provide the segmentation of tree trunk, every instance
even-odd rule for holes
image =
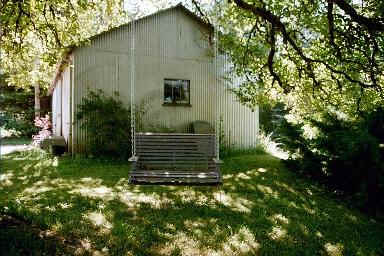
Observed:
[[[40,86],[38,80],[37,80],[34,85],[35,99],[35,104],[34,108],[35,112],[35,118],[40,117]],[[37,72],[39,69],[39,67],[40,61],[38,57],[36,57],[34,61],[34,68]]]
[[[35,107],[34,105],[35,113],[35,118],[38,117],[40,117],[40,90],[39,83],[37,83],[34,85],[35,97]]]

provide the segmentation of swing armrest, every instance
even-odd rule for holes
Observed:
[[[216,158],[214,158],[212,159],[215,164],[219,165],[223,164],[223,161]]]
[[[133,156],[129,158],[128,161],[131,162],[138,162],[139,158],[139,156]]]

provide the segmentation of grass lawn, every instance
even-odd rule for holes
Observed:
[[[5,252],[9,255],[19,255],[27,247],[38,255],[56,255],[73,253],[95,255],[311,255],[384,255],[384,226],[349,208],[341,202],[335,201],[325,192],[308,181],[298,178],[282,166],[279,160],[267,154],[254,154],[234,156],[226,159],[223,168],[224,185],[218,189],[201,187],[147,186],[135,186],[128,184],[129,164],[124,162],[112,162],[90,159],[54,158],[37,151],[25,151],[5,155],[1,160],[0,183],[0,213],[23,219],[24,225],[34,226],[33,230],[14,228],[11,224],[2,228],[0,219],[0,253]],[[51,234],[52,240],[43,238],[42,234]]]

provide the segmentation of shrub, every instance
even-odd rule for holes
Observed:
[[[270,103],[266,103],[266,102],[259,105],[259,114],[260,126],[260,130],[266,134],[269,134],[274,133],[278,126],[282,123],[284,119],[284,115],[288,113],[289,112],[285,109],[285,105],[282,103],[277,103],[273,105]]]
[[[30,137],[38,132],[38,128],[34,124],[35,113],[34,106],[34,93],[33,88],[21,89],[11,86],[6,84],[5,77],[0,75],[0,100],[1,104],[0,115],[0,128],[11,132],[12,136],[26,137]],[[46,102],[49,103],[49,99],[46,97],[41,97],[41,115],[48,113],[50,110],[50,104],[42,104]],[[44,93],[44,90],[41,91]]]
[[[13,136],[18,137],[30,137],[37,132],[38,132],[38,128],[33,124],[34,110],[30,111],[26,110],[27,111],[16,113],[7,112],[5,113],[0,113],[0,127],[5,130],[10,131],[11,131]]]
[[[345,120],[332,113],[325,113],[320,120],[308,120],[309,124],[317,129],[318,133],[314,138],[308,138],[305,134],[302,124],[294,124],[284,121],[279,128],[279,141],[281,146],[290,153],[290,157],[286,162],[290,169],[295,170],[325,184],[334,191],[339,191],[345,196],[353,197],[364,209],[374,212],[379,204],[383,205],[384,171],[384,153],[382,145],[384,144],[384,137],[382,133],[384,126],[384,111],[380,109],[367,115],[366,117],[356,121]]]
[[[108,96],[101,90],[89,91],[87,96],[83,99],[82,103],[78,105],[78,111],[76,115],[76,119],[80,124],[80,128],[86,130],[87,136],[87,152],[95,156],[102,156],[122,158],[128,158],[131,154],[131,114],[130,109],[126,108],[119,99],[119,95],[116,91],[113,96]],[[141,127],[141,117],[145,112],[144,107],[139,107],[136,112],[136,125]]]

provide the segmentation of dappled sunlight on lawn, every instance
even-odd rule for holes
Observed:
[[[285,224],[289,224],[289,219],[284,216],[281,214],[274,214],[274,215],[268,218],[269,219],[276,224],[281,223]]]
[[[294,194],[298,194],[299,193],[290,186],[285,183],[282,183],[278,181],[276,181],[275,184],[286,190],[290,193]]]
[[[0,174],[0,188],[9,186],[13,185],[12,179],[14,175],[12,170],[8,171],[6,173]]]
[[[85,197],[94,198],[99,198],[103,200],[104,201],[109,201],[114,199],[115,198],[115,194],[112,188],[106,187],[108,186],[101,185],[102,181],[99,179],[94,179],[87,177],[89,178],[82,178],[77,182],[73,183],[69,192],[70,193],[76,193],[81,195]]]
[[[118,199],[128,207],[130,207],[130,208],[139,206],[141,204],[145,204],[149,205],[154,208],[159,208],[163,205],[168,204],[173,202],[171,201],[166,198],[162,198],[158,195],[154,193],[150,194],[133,192],[128,191],[118,192]]]
[[[276,200],[279,196],[278,192],[275,191],[270,188],[272,187],[261,185],[257,185],[257,188],[263,193],[264,193],[265,196],[269,196],[275,198]]]
[[[248,229],[244,227],[241,227],[238,232],[231,236],[224,242],[222,250],[223,253],[221,254],[220,251],[216,253],[216,255],[241,255],[256,254],[260,247],[260,245],[256,240],[254,234]]]
[[[245,212],[250,213],[253,205],[254,205],[252,201],[237,196],[233,197],[229,194],[222,192],[217,192],[213,194],[217,202],[235,211],[241,212]]]
[[[324,196],[324,192],[284,170],[278,160],[268,155],[247,156],[228,159],[222,167],[224,183],[222,187],[158,186],[133,186],[128,183],[129,164],[106,162],[83,159],[73,161],[68,158],[56,158],[29,152],[7,155],[0,176],[0,208],[25,216],[32,221],[64,236],[77,237],[83,244],[78,254],[95,251],[102,255],[274,255],[317,255],[374,255],[384,242],[370,237],[384,237],[383,227],[358,213],[347,209],[343,205]]]
[[[25,189],[22,193],[24,195],[29,195],[36,198],[36,197],[39,194],[55,189],[57,187],[46,185],[50,183],[49,182],[39,181],[32,186]]]
[[[100,228],[102,233],[110,233],[111,230],[113,226],[106,218],[101,212],[89,212],[84,215],[84,217],[92,222],[92,224]]]
[[[243,226],[238,232],[227,237],[216,250],[202,245],[202,241],[198,239],[193,235],[189,235],[183,232],[178,232],[174,235],[168,236],[173,242],[168,242],[160,246],[156,246],[152,247],[152,251],[161,255],[171,255],[175,252],[179,252],[181,255],[210,256],[221,255],[225,256],[240,255],[256,255],[261,245],[256,240],[252,232]],[[204,223],[198,222],[193,222],[189,221],[186,226],[193,230],[194,233],[202,234],[202,231],[198,228],[204,226]]]
[[[287,234],[287,230],[286,230],[280,226],[274,226],[273,228],[272,226],[272,231],[269,232],[268,235],[272,240],[276,240],[283,239]]]
[[[330,243],[326,243],[324,246],[325,250],[329,256],[340,256],[344,255],[343,252],[344,247],[343,245],[339,243],[335,244]]]
[[[179,190],[172,193],[183,203],[192,203],[200,206],[204,205],[212,199],[208,197],[207,193],[204,193],[204,191],[198,191],[189,189],[185,189],[183,190]],[[172,202],[171,200],[170,203]]]

